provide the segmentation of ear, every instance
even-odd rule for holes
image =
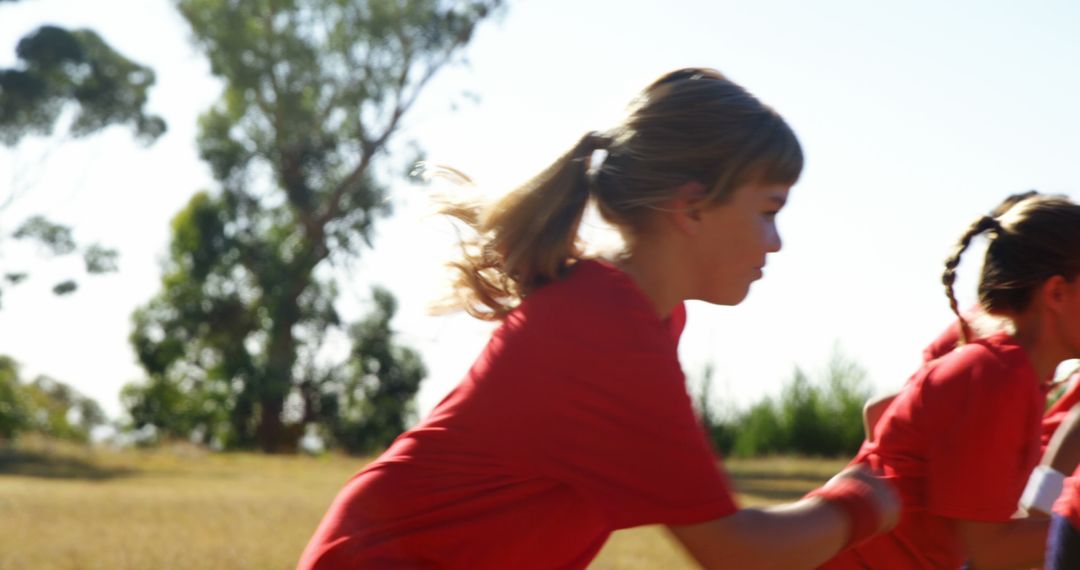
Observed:
[[[1053,312],[1058,313],[1062,311],[1070,296],[1070,284],[1062,275],[1055,275],[1044,281],[1042,285],[1038,288],[1037,293],[1044,305]]]
[[[671,220],[680,231],[692,235],[697,235],[700,231],[701,214],[703,209],[703,201],[707,193],[707,189],[701,182],[691,181],[683,184],[675,189],[674,196],[668,203]]]

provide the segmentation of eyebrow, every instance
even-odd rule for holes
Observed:
[[[780,196],[772,195],[774,196],[769,196],[768,201],[773,203],[780,207],[786,206],[786,198]]]

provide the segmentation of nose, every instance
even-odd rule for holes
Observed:
[[[782,247],[782,241],[779,232],[774,226],[767,239],[767,251],[770,253],[775,253],[780,251]]]

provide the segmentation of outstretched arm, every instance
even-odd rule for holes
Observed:
[[[1065,418],[1055,431],[1044,453],[1040,464],[1032,473],[1021,497],[1020,508],[1033,516],[1050,516],[1054,502],[1060,494],[1066,476],[1074,472],[1080,460],[1080,406],[1074,406],[1067,414]]]
[[[847,540],[848,524],[843,510],[823,500],[815,498],[768,510],[744,509],[730,516],[695,525],[669,527],[672,533],[704,568],[789,569],[814,568],[830,558],[844,546]]]
[[[745,509],[729,516],[698,524],[669,527],[672,533],[704,568],[742,568],[759,570],[815,568],[832,557],[851,542],[853,533],[859,539],[890,529],[898,520],[900,507],[898,497],[885,481],[871,476],[864,468],[851,468],[836,477],[824,488],[857,480],[866,492],[861,498],[870,507],[877,510],[878,516],[868,534],[865,528],[856,528],[866,524],[866,520],[856,521],[850,510],[838,501],[826,498],[812,497],[792,504],[766,509]]]
[[[1054,433],[1043,456],[1042,463],[1063,474],[1072,474],[1080,462],[1080,406],[1074,406]]]

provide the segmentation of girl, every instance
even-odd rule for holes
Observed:
[[[1046,570],[1067,570],[1080,568],[1080,468],[1070,478],[1065,481],[1065,490],[1055,506],[1048,538],[1045,565]]]
[[[693,298],[730,306],[739,303],[762,272],[768,254],[781,248],[774,222],[802,168],[802,153],[794,134],[780,116],[714,70],[684,69],[665,75],[645,90],[622,125],[606,134],[590,133],[546,171],[484,211],[469,204],[450,204],[445,211],[478,230],[458,264],[457,305],[477,317],[502,321],[488,345],[460,385],[419,425],[399,438],[380,458],[356,475],[334,501],[299,562],[302,569],[355,567],[582,568],[590,561],[613,530],[645,524],[665,524],[704,566],[739,568],[812,568],[845,546],[891,526],[896,507],[891,488],[863,470],[845,471],[813,498],[773,510],[740,510],[690,405],[676,351],[686,314],[682,301]],[[575,235],[588,201],[623,233],[627,252],[616,262],[582,258]],[[596,150],[608,152],[602,164],[591,160]]]
[[[1080,224],[1080,207],[1060,196],[1027,195],[1015,201],[999,215],[984,216],[971,226],[948,261],[943,279],[951,305],[959,320],[961,347],[923,365],[886,411],[874,430],[874,441],[866,443],[854,461],[879,468],[895,480],[901,491],[903,507],[901,523],[892,531],[846,551],[822,567],[826,568],[958,568],[968,559],[975,568],[1028,568],[1041,564],[1048,519],[1013,519],[1019,496],[1041,453],[1040,438],[1045,396],[1059,362],[1080,355]],[[1010,332],[1001,331],[967,343],[971,330],[966,320],[959,315],[952,287],[961,255],[975,235],[988,234],[989,241],[978,289],[981,309],[991,315],[1008,319]]]

